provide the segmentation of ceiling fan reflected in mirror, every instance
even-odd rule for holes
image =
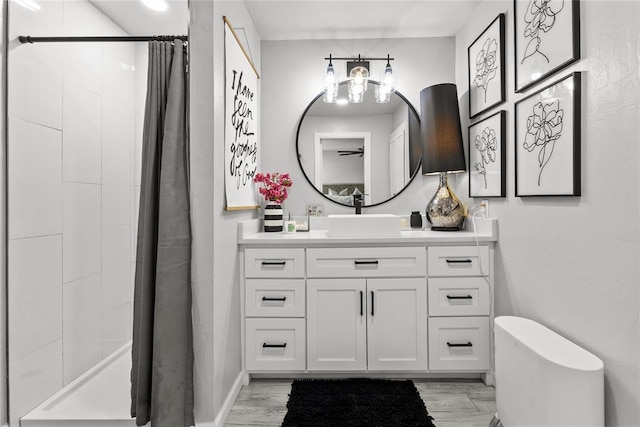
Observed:
[[[339,156],[343,156],[358,155],[359,157],[363,157],[364,153],[364,147],[361,147],[354,150],[337,150],[337,152]]]

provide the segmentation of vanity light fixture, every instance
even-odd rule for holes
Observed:
[[[364,58],[360,55],[356,58],[333,58],[331,54],[329,57],[324,59],[329,61],[325,78],[325,91],[323,95],[323,100],[328,103],[335,103],[337,99],[339,83],[332,60],[342,60],[347,61],[348,86],[348,103],[361,103],[364,99],[364,95],[367,90],[367,84],[370,77],[370,61],[374,61],[378,60],[387,61],[384,72],[384,75],[376,89],[376,102],[382,103],[389,102],[391,93],[395,91],[393,80],[393,73],[390,61],[395,59],[389,55],[385,58]]]
[[[456,84],[447,83],[427,87],[420,92],[421,110],[421,132],[423,141],[422,158],[422,175],[439,174],[439,184],[435,194],[428,203],[426,209],[426,218],[431,224],[431,230],[455,231],[462,229],[467,215],[467,206],[459,199],[448,185],[447,174],[465,172],[466,168],[460,119]]]
[[[325,79],[325,91],[323,95],[323,101],[327,103],[335,103],[337,99],[339,82],[338,81],[332,61],[331,54],[329,60],[329,64],[327,68]]]

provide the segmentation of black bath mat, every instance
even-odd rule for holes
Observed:
[[[318,380],[294,380],[287,405],[288,411],[283,422],[283,427],[388,427],[435,427],[415,386],[411,380],[358,379]]]

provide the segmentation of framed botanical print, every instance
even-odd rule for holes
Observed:
[[[547,78],[580,58],[580,21],[579,0],[565,0],[549,1],[529,0],[514,0],[514,13],[515,85],[516,92],[521,92]]]
[[[575,72],[517,102],[515,106],[515,182],[516,196],[577,196],[581,194],[580,142],[581,76],[580,72]]]
[[[473,118],[490,108],[505,101],[505,53],[504,45],[505,31],[504,14],[499,14],[468,48],[468,72],[469,94],[469,116]]]
[[[506,157],[505,153],[506,111],[500,111],[476,123],[470,125],[468,129],[469,153],[469,193],[470,197],[504,197],[506,184]]]

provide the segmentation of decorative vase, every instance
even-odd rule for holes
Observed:
[[[275,202],[268,202],[264,209],[264,232],[283,232],[283,210],[282,205],[278,204]]]
[[[467,210],[466,206],[455,194],[448,185],[447,172],[440,172],[439,186],[435,194],[426,207],[426,218],[431,225],[431,230],[450,231],[454,231],[461,230],[464,226],[465,219],[467,215]]]

